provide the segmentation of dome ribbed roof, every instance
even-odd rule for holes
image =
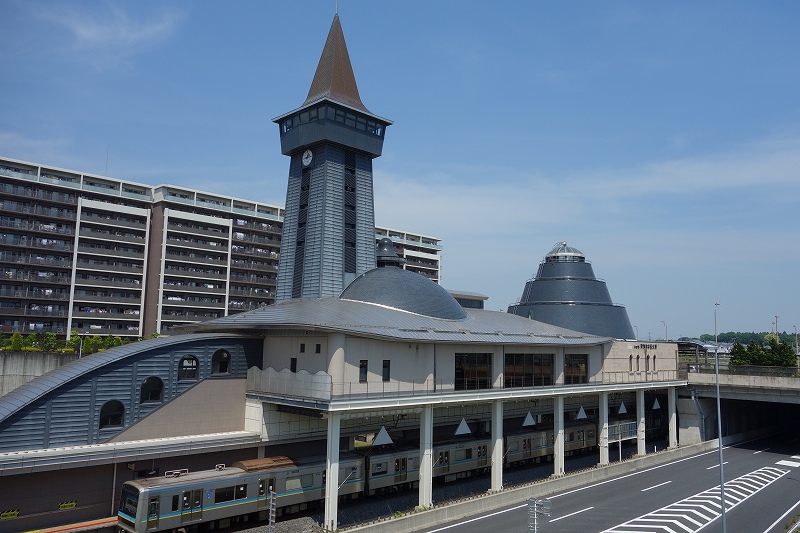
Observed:
[[[341,293],[340,298],[381,305],[425,316],[450,320],[461,320],[466,318],[466,312],[447,291],[439,285],[421,275],[395,267],[374,268],[359,276]]]

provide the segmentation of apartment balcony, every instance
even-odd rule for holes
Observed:
[[[47,289],[0,289],[0,297],[20,299],[50,300],[65,301],[69,300],[69,293],[58,292]]]
[[[167,265],[165,267],[165,275],[184,277],[194,279],[225,280],[227,277],[225,273],[215,273],[203,272],[196,270],[192,270],[185,268],[177,268],[173,266]]]
[[[96,279],[77,277],[73,282],[76,286],[110,287],[115,288],[121,288],[138,291],[142,289],[141,282],[138,280],[129,281],[111,280]]]
[[[80,184],[77,178],[71,178],[59,176],[51,174],[42,173],[39,179],[40,182],[47,183],[79,189],[80,188]]]
[[[8,307],[2,306],[0,309],[0,315],[5,316],[27,316],[36,317],[40,316],[53,317],[66,317],[69,312],[65,309],[47,309],[48,306],[42,306],[39,308],[31,308],[27,306],[23,307]]]
[[[100,320],[126,320],[139,322],[140,317],[139,313],[123,313],[100,311],[93,311],[89,312],[85,311],[72,311],[72,318],[82,318]]]
[[[172,222],[167,223],[167,230],[185,234],[190,234],[208,236],[228,240],[228,234],[227,227],[225,230],[209,229],[196,227],[189,225]]]
[[[182,255],[173,253],[165,253],[164,258],[167,260],[196,263],[203,264],[223,266],[227,266],[227,261],[219,259],[204,257],[198,257],[186,255]]]
[[[197,286],[178,284],[171,284],[166,281],[163,285],[163,290],[166,292],[170,291],[181,292],[203,293],[210,294],[226,294],[226,289],[224,288]]]
[[[234,289],[230,289],[229,294],[232,296],[252,298],[267,299],[275,299],[275,293],[273,292],[264,291],[263,289],[250,289],[244,290]]]
[[[10,177],[23,179],[31,181],[37,181],[38,177],[36,173],[31,173],[20,170],[17,170],[0,164],[0,175]]]
[[[240,228],[252,230],[264,233],[272,234],[278,236],[278,241],[280,241],[280,236],[282,233],[282,228],[280,224],[275,223],[275,224],[251,222],[238,223],[234,221],[233,229]]]
[[[10,280],[27,281],[46,284],[63,284],[68,285],[72,283],[72,279],[71,276],[48,275],[42,275],[37,272],[18,272],[12,275],[4,274],[0,279],[5,280]]]
[[[233,237],[234,241],[240,242],[244,242],[262,244],[274,246],[279,246],[281,240],[279,237],[275,238],[262,236],[253,234],[244,234],[240,232],[234,232]]]
[[[24,334],[51,332],[57,334],[66,334],[66,322],[56,324],[50,324],[46,325],[37,323],[26,323],[12,326],[10,325],[4,325],[0,326],[2,328],[2,332],[6,334],[11,334],[17,332]]]
[[[43,265],[61,268],[71,268],[71,261],[66,259],[57,259],[31,256],[27,255],[17,254],[9,252],[0,252],[0,262],[16,264],[26,264]]]
[[[143,266],[139,265],[130,267],[128,266],[122,266],[115,264],[93,263],[79,258],[76,264],[76,268],[79,269],[89,270],[95,272],[101,271],[105,272],[143,274]]]
[[[139,306],[141,303],[141,298],[118,297],[103,295],[97,295],[75,294],[73,298],[74,303],[96,304],[115,303],[124,304],[128,306]]]
[[[231,267],[233,268],[247,270],[253,270],[266,271],[277,272],[278,268],[274,265],[251,261],[241,260],[231,260]]]
[[[81,253],[100,255],[104,257],[123,257],[139,259],[144,259],[144,252],[135,252],[123,251],[111,248],[104,248],[88,246],[80,242],[77,249]]]
[[[169,246],[175,246],[190,249],[198,249],[207,250],[215,252],[227,254],[229,245],[220,243],[203,243],[195,240],[183,239],[179,239],[167,236],[166,243]]]
[[[195,300],[182,299],[179,297],[166,297],[162,299],[162,306],[192,307],[215,309],[224,309],[224,301],[214,302],[203,302]]]
[[[38,199],[59,203],[77,204],[77,196],[73,194],[67,194],[58,192],[50,191],[40,189],[36,191],[35,196]]]
[[[105,230],[99,230],[91,228],[81,227],[79,234],[82,237],[97,239],[105,241],[110,241],[130,243],[141,245],[144,245],[145,241],[144,235],[138,236],[127,236]]]
[[[62,220],[67,220],[71,222],[76,221],[76,212],[72,210],[53,208],[38,205],[33,208],[32,212],[37,215]]]
[[[133,229],[139,229],[143,230],[147,228],[145,222],[133,222],[125,220],[121,220],[111,217],[104,217],[82,213],[80,218],[82,222],[87,222],[87,223],[108,225],[114,227],[121,227]]]
[[[232,272],[230,276],[230,281],[234,282],[257,285],[260,286],[268,286],[272,287],[276,286],[276,278],[266,278],[262,276],[244,274]]]
[[[85,327],[72,327],[79,335],[98,335],[103,336],[108,335],[121,336],[128,336],[139,337],[139,330],[138,326],[131,325],[123,328],[116,327],[106,327],[99,325],[92,325]]]

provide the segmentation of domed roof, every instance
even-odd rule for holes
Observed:
[[[464,310],[447,290],[422,275],[395,267],[385,267],[370,270],[359,276],[341,293],[340,298],[381,305],[425,316],[450,320],[461,320],[467,318]]]
[[[556,243],[553,248],[545,257],[545,262],[585,262],[585,255],[576,248],[568,246],[566,241],[561,241],[563,242]]]

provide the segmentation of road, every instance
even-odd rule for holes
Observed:
[[[539,518],[539,533],[570,533],[583,532],[634,533],[715,533],[723,531],[720,508],[718,452],[715,450],[550,496],[551,516]],[[724,448],[724,465],[727,533],[785,533],[786,527],[800,511],[800,436],[784,435]],[[524,504],[451,524],[425,530],[429,533],[498,533],[530,531],[528,505]]]

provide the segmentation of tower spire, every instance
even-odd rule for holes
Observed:
[[[338,15],[338,2],[337,4],[337,13],[334,18],[309,91],[303,107],[325,98],[365,112],[370,113],[361,101],[355,77]]]

